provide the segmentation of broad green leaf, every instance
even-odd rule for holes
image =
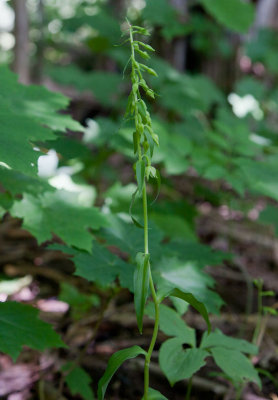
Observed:
[[[169,296],[171,296],[179,298],[187,302],[200,313],[206,322],[208,327],[208,331],[210,331],[211,327],[207,310],[204,304],[196,299],[193,295],[192,293],[188,293],[182,292],[179,288],[178,290],[177,288],[172,290],[169,294]]]
[[[198,110],[207,113],[213,104],[220,103],[223,99],[221,92],[211,80],[203,76],[197,76],[199,75],[192,76],[183,74],[179,74],[169,82],[168,81],[164,82],[159,91],[161,96],[158,100],[163,107],[188,118]]]
[[[253,5],[243,0],[231,0],[227,1],[219,0],[199,0],[203,5],[208,12],[218,21],[229,29],[244,33],[248,30],[254,20],[255,14],[255,9]]]
[[[154,276],[160,290],[169,290],[172,288],[177,288],[186,293],[191,293],[200,302],[205,304],[209,312],[215,313],[219,313],[219,309],[223,305],[223,301],[217,293],[211,290],[214,286],[214,280],[197,265],[199,264],[192,262],[185,262],[180,259],[169,257],[163,257],[162,259],[152,264],[153,270],[155,274]]]
[[[61,282],[61,290],[59,296],[59,300],[63,301],[67,303],[71,306],[77,306],[81,308],[87,309],[93,305],[97,305],[99,304],[99,300],[97,299],[96,295],[88,295],[81,292],[74,286],[65,282]]]
[[[146,353],[140,346],[134,346],[129,348],[119,351],[113,354],[109,360],[107,368],[104,374],[100,380],[98,386],[98,400],[103,400],[105,395],[106,390],[109,383],[115,373],[122,364],[126,360],[137,357],[139,355],[146,355]]]
[[[13,203],[13,199],[10,193],[6,192],[2,192],[1,194],[0,192],[0,204],[1,212],[3,212],[3,214],[12,207]]]
[[[149,264],[150,254],[138,253],[136,257],[136,268],[134,272],[134,301],[137,320],[139,331],[142,335],[143,323],[143,318],[145,306],[147,300],[149,289],[149,268],[150,268]]]
[[[167,0],[152,0],[148,2],[147,1],[146,6],[143,10],[143,17],[149,21],[153,24],[163,26],[168,24],[170,19],[172,19],[176,20],[176,16],[177,14],[175,9],[171,6]]]
[[[213,347],[221,347],[233,350],[236,350],[244,353],[253,354],[257,354],[258,350],[257,346],[244,340],[231,337],[225,335],[219,330],[214,331],[216,332],[212,332],[208,335],[206,332],[203,336],[202,341],[200,347],[205,349]]]
[[[137,185],[133,184],[133,183],[123,186],[118,182],[114,183],[104,194],[106,200],[109,204],[109,209],[114,213],[122,213],[124,212],[128,214],[133,193],[136,191]],[[107,216],[110,218],[116,218],[113,216]],[[141,211],[141,206],[140,208]],[[141,205],[141,201],[140,204]]]
[[[259,221],[265,224],[272,225],[274,229],[276,237],[278,234],[278,208],[275,207],[271,205],[269,205],[260,213],[259,220]]]
[[[137,179],[139,195],[142,193],[143,187],[145,183],[145,161],[143,160],[141,160],[136,162],[136,179]]]
[[[103,287],[107,287],[119,276],[121,286],[126,287],[132,291],[133,291],[133,273],[134,269],[132,265],[126,263],[117,256],[109,251],[103,246],[96,242],[94,242],[92,248],[92,255],[86,252],[60,245],[54,245],[50,246],[51,249],[58,250],[70,255],[76,267],[75,275],[80,276]]]
[[[253,39],[253,40],[249,42],[245,45],[247,49],[247,56],[251,58],[253,62],[261,62],[266,68],[269,72],[277,74],[277,55],[275,51],[277,47],[277,37],[275,29],[269,28],[261,28]],[[269,97],[269,100],[273,98],[273,96],[275,89]]]
[[[44,192],[49,191],[54,191],[55,189],[44,180],[37,177],[33,177],[29,176],[17,171],[1,167],[0,168],[0,182],[3,187],[9,192],[13,195],[24,193],[29,193],[35,196]]]
[[[87,128],[85,128],[85,133],[83,139],[85,143],[92,143],[97,146],[101,146],[106,144],[108,145],[113,137],[118,135],[118,132],[120,128],[120,124],[110,119],[102,117],[98,117],[92,120],[90,119],[87,120]],[[116,186],[120,184],[116,183]]]
[[[0,161],[6,164],[11,168],[15,169],[27,174],[36,175],[37,171],[37,161],[41,153],[37,151],[34,151],[30,142],[42,141],[44,140],[55,139],[54,134],[47,128],[42,126],[30,117],[25,115],[17,114],[10,110],[6,104],[1,105],[1,101],[0,103],[1,108],[0,112],[1,136],[0,141]]]
[[[61,156],[66,160],[75,159],[89,159],[91,156],[91,152],[87,145],[78,139],[74,137],[64,136],[60,136],[54,141],[46,142],[47,148],[53,149]],[[85,138],[84,141],[85,143]]]
[[[148,400],[168,400],[167,398],[158,391],[154,389],[150,388],[149,387],[148,394]],[[141,399],[144,400],[144,397]]]
[[[167,215],[167,218],[165,218],[165,213],[161,214],[153,211],[150,215],[151,220],[163,231],[167,237],[172,238],[183,238],[187,240],[193,240],[196,238],[195,233],[192,228],[186,220],[186,219],[176,215]]]
[[[92,309],[92,307],[96,307],[100,305],[100,300],[98,296],[94,294],[85,294],[81,292],[75,287],[65,282],[61,282],[61,288],[59,296],[59,300],[66,302],[72,309],[72,314],[74,319],[79,319]]]
[[[265,97],[267,90],[266,86],[263,83],[263,82],[256,78],[252,76],[244,76],[243,78],[239,80],[236,84],[236,88],[235,90],[238,95],[241,96],[249,95],[250,94],[255,97],[256,100],[261,101]]]
[[[159,329],[169,336],[174,336],[179,338],[183,340],[183,343],[186,343],[193,347],[197,346],[196,345],[195,330],[186,325],[185,321],[181,317],[175,310],[163,304],[161,304],[159,308]],[[153,303],[150,302],[146,307],[145,313],[154,320],[155,317],[155,312]]]
[[[183,301],[183,300],[176,297],[170,297],[171,301],[173,304],[178,314],[178,315],[182,316],[188,311],[189,305],[189,304]]]
[[[257,161],[249,159],[243,158],[238,158],[234,161],[240,168],[241,175],[245,177],[247,183],[247,187],[256,193],[259,193],[274,199],[278,201],[278,171],[277,167],[278,163],[278,160],[274,158],[272,159],[267,159],[263,161]]]
[[[56,347],[65,347],[65,345],[58,334],[53,330],[52,326],[42,321],[38,317],[39,311],[31,306],[9,301],[7,302],[0,303],[0,323],[1,327],[0,334],[0,351],[1,351],[11,356],[14,361],[15,361],[21,351],[23,345],[41,351],[47,348]]]
[[[168,243],[164,248],[165,253],[178,258],[184,262],[191,262],[195,264],[199,267],[204,267],[208,265],[221,265],[224,260],[228,260],[232,258],[232,254],[221,251],[217,251],[206,245],[191,241],[178,240],[174,240]],[[212,281],[209,283],[212,284]]]
[[[73,369],[71,362],[69,366],[67,367],[71,370],[70,371],[65,377],[65,381],[72,395],[80,395],[83,399],[88,400],[93,400],[95,399],[94,394],[91,387],[90,386],[90,382],[91,384],[92,380],[90,376],[83,368],[76,366]]]
[[[138,230],[132,223],[126,222],[118,216],[114,215],[108,215],[109,226],[101,230],[100,233],[101,237],[105,239],[108,245],[112,245],[117,247],[125,253],[128,253],[134,259],[139,249],[144,249],[144,238],[141,230]],[[160,244],[163,238],[163,233],[154,225],[151,222],[149,225],[149,242],[150,254],[152,254],[152,259],[156,258],[160,258],[162,248]]]
[[[68,115],[64,114],[59,114],[57,111],[64,109],[69,103],[69,99],[61,94],[51,92],[41,86],[25,86],[17,83],[17,76],[10,71],[7,67],[2,65],[0,68],[0,111],[1,134],[0,145],[0,161],[5,163],[10,167],[27,174],[36,175],[37,171],[37,159],[42,154],[38,151],[34,151],[32,143],[41,142],[47,140],[52,140],[56,137],[51,130],[64,131],[68,128],[74,130],[83,130],[82,126]]]
[[[149,22],[154,25],[162,28],[162,34],[167,40],[171,40],[174,36],[183,36],[188,30],[187,24],[184,24],[179,20],[177,11],[173,7],[167,0],[153,0],[146,2],[146,6],[143,10],[143,19]]]
[[[6,209],[1,206],[1,201],[0,204],[0,219],[5,215],[6,211]]]
[[[110,45],[115,45],[121,37],[120,25],[119,25],[118,21],[112,13],[111,11],[109,14],[109,8],[106,9],[102,7],[97,9],[95,15],[89,15],[84,11],[83,4],[80,11],[82,12],[74,16],[63,20],[63,27],[67,30],[71,32],[75,32],[82,26],[94,27],[94,32],[93,37],[104,38],[108,39]],[[92,48],[89,40],[89,46],[94,51],[98,51],[93,46]]]
[[[17,76],[9,70],[6,66],[2,65],[0,68],[1,83],[0,96],[0,104],[6,104],[10,107],[10,112],[14,112],[18,115],[24,115],[37,122],[41,125],[45,125],[54,130],[64,132],[68,129],[80,131],[83,131],[84,129],[79,122],[73,120],[69,115],[57,112],[64,109],[70,104],[70,99],[57,92],[52,92],[42,86],[34,85],[30,85],[28,86],[17,83]]]
[[[210,350],[216,363],[223,371],[226,374],[236,383],[245,383],[246,381],[250,381],[256,383],[261,388],[261,382],[258,373],[252,364],[250,360],[239,351],[220,347],[214,347]]]
[[[91,207],[89,208],[78,206],[77,199],[73,197],[70,193],[63,191],[57,191],[53,193],[46,193],[41,196],[36,198],[29,194],[25,194],[22,200],[15,202],[11,210],[11,214],[16,217],[23,218],[23,228],[26,229],[35,236],[39,244],[52,239],[52,235],[55,234],[61,238],[66,244],[74,246],[91,252],[92,237],[87,228],[97,229],[108,224],[106,218],[97,208]]]
[[[98,71],[93,71],[89,73],[82,70],[72,65],[67,66],[52,68],[49,70],[50,76],[58,82],[65,85],[71,85],[79,90],[84,91],[92,90],[93,94],[98,101],[105,106],[111,106],[116,107],[115,99],[117,99],[119,92],[119,88],[122,82],[122,75],[117,73]]]
[[[189,162],[186,158],[190,153],[191,148],[191,144],[186,135],[185,136],[181,130],[175,130],[172,124],[167,124],[166,122],[156,118],[157,119],[153,119],[153,127],[156,132],[159,132],[159,140],[160,144],[155,150],[153,158],[153,162],[156,163],[163,162],[165,166],[167,173],[173,175],[181,174],[187,170],[189,166]]]
[[[190,378],[195,373],[203,366],[205,365],[205,358],[210,355],[208,352],[202,349],[196,348],[183,350],[182,346],[184,342],[181,338],[174,338],[168,340],[162,344],[159,353],[159,364],[161,369],[164,373],[172,386],[177,382],[186,379]]]

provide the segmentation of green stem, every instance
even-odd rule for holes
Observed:
[[[144,228],[144,250],[145,254],[147,254],[149,253],[148,244],[148,214],[147,197],[146,188],[146,184],[145,182],[142,190],[143,204]]]
[[[153,299],[155,308],[155,321],[153,333],[150,345],[147,354],[145,358],[144,373],[144,400],[148,400],[149,379],[149,368],[152,354],[156,341],[158,332],[159,324],[159,302],[158,302],[153,282],[151,274],[151,270],[150,273],[150,285]]]
[[[135,123],[136,131],[140,133],[137,139],[137,143],[136,143],[139,161],[143,160],[142,159],[142,151],[140,139],[141,133],[141,129],[142,121],[141,117],[138,112],[138,105],[137,107],[138,98],[141,98],[139,89],[138,88],[138,76],[141,81],[143,78],[141,73],[139,64],[135,61],[135,56],[133,34],[132,28],[130,25],[129,35],[130,33],[131,56],[130,58],[132,67],[131,74],[131,79],[133,85],[137,84],[137,88],[133,93],[135,105]],[[156,341],[158,332],[159,324],[159,303],[155,289],[152,276],[150,264],[149,262],[149,279],[151,292],[155,308],[155,322],[152,336],[148,351],[145,358],[144,373],[144,400],[148,400],[149,382],[149,370],[150,362],[153,351]],[[146,183],[145,179],[142,191],[143,210],[144,222],[144,253],[149,255],[148,238],[148,207],[147,202]]]
[[[192,389],[192,380],[193,378],[191,377],[188,382],[186,397],[186,400],[190,400],[191,393]]]
[[[263,291],[262,283],[259,283],[258,288],[258,314],[257,321],[253,336],[252,341],[256,346],[257,344],[257,342],[261,328],[262,324],[263,316],[263,312],[262,293],[262,289]]]
[[[149,267],[149,275],[151,292],[154,303],[155,309],[155,322],[152,337],[149,348],[147,354],[145,358],[144,373],[144,400],[148,400],[149,378],[149,370],[150,362],[152,354],[156,341],[158,332],[159,324],[159,301],[158,301],[153,281],[150,266]],[[144,225],[144,248],[145,254],[148,254],[148,216],[147,201],[146,184],[144,184],[143,191],[142,196],[143,194],[143,203]]]
[[[244,387],[240,386],[236,389],[236,399],[234,400],[240,400],[241,398],[241,396],[243,388]]]

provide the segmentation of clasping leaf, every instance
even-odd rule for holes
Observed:
[[[204,304],[196,299],[192,293],[190,293],[184,292],[179,289],[175,288],[167,292],[167,294],[163,293],[165,294],[159,296],[161,301],[166,297],[171,296],[179,298],[187,302],[188,303],[200,313],[206,322],[208,327],[208,333],[210,333],[211,327],[207,310]]]
[[[146,301],[148,296],[149,284],[149,262],[150,254],[138,253],[136,257],[136,265],[137,263],[136,269],[134,273],[134,301],[137,320],[139,330],[142,335],[143,322],[143,318]]]
[[[129,348],[121,350],[113,354],[109,360],[107,368],[104,374],[100,380],[98,386],[98,400],[103,400],[105,395],[106,390],[109,383],[115,373],[118,369],[127,359],[131,359],[136,357],[141,354],[146,356],[146,352],[139,346],[134,346]]]

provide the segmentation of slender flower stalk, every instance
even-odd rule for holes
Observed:
[[[147,295],[144,296],[144,287],[146,294],[150,288],[155,310],[155,321],[153,333],[149,347],[145,358],[144,373],[144,400],[148,400],[149,382],[149,371],[150,361],[157,337],[159,325],[159,303],[154,284],[151,270],[148,237],[148,209],[146,183],[150,176],[160,181],[159,173],[151,164],[154,147],[154,145],[158,145],[158,136],[153,132],[151,118],[146,105],[141,96],[141,92],[154,99],[155,95],[152,89],[150,89],[143,77],[143,73],[147,73],[154,76],[157,76],[156,72],[151,68],[137,61],[135,55],[139,54],[140,58],[149,59],[148,51],[155,51],[152,47],[140,41],[134,39],[134,34],[145,35],[149,34],[144,28],[129,25],[129,39],[131,50],[131,55],[130,59],[131,65],[131,76],[132,88],[129,96],[126,116],[134,119],[135,131],[133,135],[134,147],[134,154],[138,156],[138,160],[135,165],[136,176],[138,187],[134,194],[134,198],[137,193],[142,196],[142,202],[144,221],[143,227],[144,231],[144,253],[142,258],[143,262],[139,263],[139,272],[137,271],[135,275],[135,298],[140,298],[140,307],[136,309],[138,324],[140,332],[142,331],[142,319]],[[138,281],[142,282],[142,293],[138,293]],[[140,268],[144,271],[140,274]],[[136,220],[133,221],[138,224]]]

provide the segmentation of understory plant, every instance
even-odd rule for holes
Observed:
[[[99,150],[100,157],[93,157],[87,143],[59,135],[68,130],[90,132],[65,114],[57,112],[69,104],[64,95],[52,93],[42,87],[18,85],[15,75],[4,66],[0,67],[1,140],[0,153],[0,181],[4,189],[0,194],[0,212],[5,218],[7,210],[11,216],[23,219],[22,227],[30,232],[40,244],[59,238],[63,243],[51,247],[69,255],[75,266],[75,274],[86,280],[88,287],[84,293],[62,281],[60,299],[70,305],[73,319],[80,319],[93,308],[100,314],[81,356],[67,352],[72,360],[61,368],[60,394],[66,384],[73,395],[78,394],[87,400],[94,399],[90,376],[82,367],[82,358],[100,328],[109,299],[127,288],[134,293],[134,301],[139,333],[143,333],[143,315],[154,320],[153,334],[146,349],[136,346],[119,351],[110,358],[106,371],[99,383],[98,398],[103,399],[111,378],[124,361],[141,355],[144,359],[144,387],[142,393],[144,400],[166,400],[165,396],[150,387],[150,365],[159,329],[168,337],[159,348],[159,366],[171,385],[184,380],[188,380],[188,389],[185,397],[189,399],[194,376],[206,363],[207,357],[212,357],[226,379],[240,391],[247,380],[260,385],[258,374],[249,357],[257,352],[263,318],[259,319],[253,344],[224,335],[220,330],[210,330],[208,312],[217,313],[223,301],[212,289],[214,280],[203,271],[206,265],[219,265],[225,256],[197,242],[197,236],[187,223],[194,213],[193,206],[185,217],[186,202],[183,198],[180,202],[165,201],[172,185],[171,177],[164,185],[164,199],[150,207],[151,185],[160,186],[159,164],[167,176],[184,174],[190,166],[197,172],[198,176],[219,183],[220,178],[229,183],[229,196],[233,195],[231,187],[242,196],[246,188],[277,199],[277,167],[269,146],[263,155],[262,147],[249,141],[250,131],[247,125],[228,110],[217,88],[205,77],[179,73],[158,57],[150,57],[154,50],[143,37],[149,34],[143,27],[129,26],[127,41],[130,47],[131,88],[125,118],[128,129],[112,135],[118,120],[99,118],[99,125],[108,128],[98,136],[93,135],[91,144]],[[105,168],[102,158],[116,151],[135,160],[134,169],[137,185],[131,199],[130,213],[133,225],[128,217],[128,206],[117,206],[117,187],[128,204],[126,188],[117,183],[105,193],[105,205],[102,209],[90,203],[80,203],[79,196],[66,190],[61,190],[37,176],[37,160],[46,150],[54,148],[61,158],[61,165],[81,160],[88,170],[75,176],[77,182],[85,183],[81,177],[90,177],[90,169],[101,172],[99,181]],[[8,354],[15,360],[24,345],[40,351],[50,347],[67,347],[51,325],[38,319],[38,312],[29,305],[8,301],[0,304],[0,319],[1,323],[0,350]],[[83,74],[85,88],[90,87],[105,107],[118,107],[111,94],[118,84],[124,88],[120,74],[94,71],[90,74]],[[200,334],[186,324],[183,315],[188,304],[194,307],[203,317],[208,327],[198,342]],[[262,307],[261,298],[271,292],[263,293],[261,284],[259,315],[271,311]],[[209,119],[210,109],[215,106],[218,110],[215,121]],[[73,83],[82,83],[76,68],[73,72]],[[153,102],[162,113],[155,116],[150,110]],[[274,209],[268,220],[272,221],[278,210]],[[63,65],[62,76],[65,81],[67,68]],[[97,292],[103,300],[99,306]],[[150,7],[157,2],[146,2]],[[110,247],[117,248],[115,255]],[[133,140],[133,150],[128,146]],[[156,14],[149,11],[149,18]],[[108,196],[112,203],[109,209]],[[177,197],[175,192],[169,198]]]
[[[131,218],[136,226],[141,229],[144,237],[144,247],[135,257],[136,267],[134,271],[134,303],[139,333],[143,333],[143,315],[147,314],[154,319],[153,333],[147,350],[137,346],[121,350],[113,354],[108,363],[107,369],[98,384],[98,399],[103,400],[108,384],[116,371],[124,361],[141,355],[145,357],[144,368],[144,389],[143,400],[157,399],[162,400],[167,398],[149,385],[150,378],[149,374],[151,358],[156,342],[159,328],[171,338],[164,342],[160,349],[159,356],[160,367],[172,386],[182,379],[189,379],[186,399],[190,399],[192,383],[192,376],[205,364],[205,360],[208,356],[212,356],[217,364],[223,371],[225,376],[236,385],[245,380],[253,381],[260,385],[258,374],[247,357],[243,353],[256,354],[257,350],[256,346],[245,341],[228,337],[218,330],[212,332],[206,305],[196,297],[193,293],[182,290],[171,282],[155,282],[152,266],[152,257],[149,250],[148,199],[147,190],[147,184],[152,177],[160,187],[160,173],[152,164],[152,160],[155,149],[159,146],[159,134],[153,130],[151,116],[144,98],[155,99],[155,93],[149,86],[145,79],[145,75],[157,77],[156,71],[138,60],[138,56],[145,60],[150,60],[150,53],[155,50],[148,44],[141,40],[141,36],[148,36],[149,32],[145,28],[138,26],[132,26],[128,23],[129,27],[128,32],[129,36],[125,41],[129,43],[131,53],[129,61],[131,68],[131,91],[129,95],[125,118],[134,124],[133,141],[133,147],[134,155],[137,159],[133,166],[137,184],[136,189],[132,196],[130,211]],[[188,327],[177,312],[168,306],[161,304],[166,298],[181,300],[191,305],[196,311],[200,313],[206,322],[208,329],[203,336],[199,347],[196,343],[196,334],[194,329]],[[140,197],[142,204],[143,224],[133,217],[132,209],[136,196]],[[182,349],[184,345],[190,346],[186,350]],[[146,307],[149,296],[151,299]]]

